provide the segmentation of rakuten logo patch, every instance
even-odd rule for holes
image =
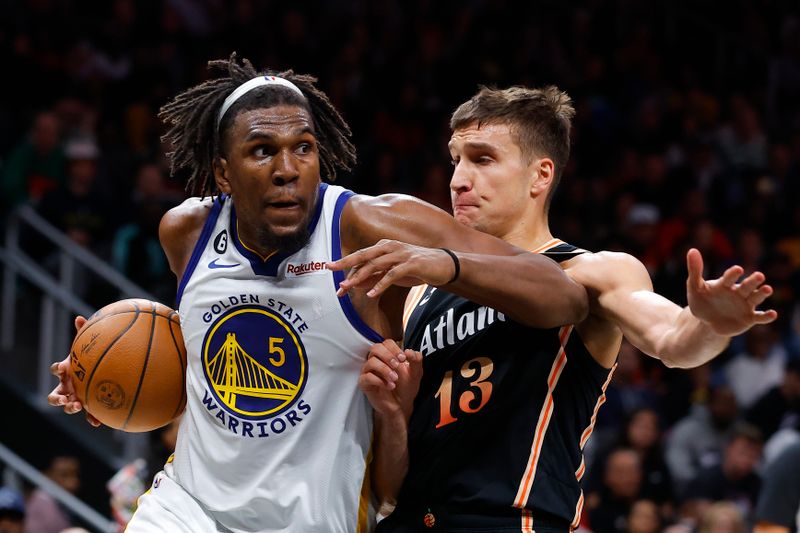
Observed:
[[[325,270],[325,263],[318,261],[311,261],[307,263],[297,264],[287,264],[286,274],[289,275],[299,276],[319,272]]]

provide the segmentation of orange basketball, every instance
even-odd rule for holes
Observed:
[[[182,413],[186,403],[185,380],[187,359],[178,314],[167,306],[144,299],[126,299],[107,305],[92,315],[75,337],[70,354],[70,370],[77,397],[87,411],[105,425],[130,432],[149,431],[166,425]]]

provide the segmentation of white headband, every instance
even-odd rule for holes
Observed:
[[[294,91],[302,97],[305,98],[301,90],[294,84],[288,80],[277,76],[259,76],[248,81],[239,86],[229,95],[225,99],[217,117],[217,128],[219,128],[221,121],[225,114],[234,103],[245,94],[257,87],[271,85],[278,85],[286,87]]]

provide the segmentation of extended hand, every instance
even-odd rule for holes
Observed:
[[[379,295],[392,285],[398,285],[408,287],[423,284],[438,286],[446,284],[453,278],[455,269],[453,260],[448,253],[440,249],[422,247],[392,240],[382,240],[376,244],[357,251],[336,261],[327,263],[327,268],[333,271],[351,269],[347,277],[340,285],[337,295],[342,296],[350,289],[356,287],[371,287],[367,294],[371,297]]]
[[[52,364],[50,368],[51,373],[59,378],[59,383],[55,388],[48,396],[48,403],[52,406],[63,406],[64,413],[73,414],[80,412],[83,407],[76,395],[70,372],[70,354],[63,360]],[[87,321],[83,316],[77,316],[74,323],[77,332],[79,331]],[[98,427],[101,423],[92,415],[86,412],[86,419],[93,426]]]
[[[699,250],[692,248],[687,254],[688,277],[687,282],[687,296],[690,309],[695,316],[708,324],[717,335],[730,336],[741,334],[755,325],[770,323],[778,317],[775,310],[760,311],[756,309],[773,291],[772,287],[764,284],[765,276],[760,271],[751,274],[738,284],[737,281],[743,273],[743,267],[736,265],[727,269],[720,278],[708,281],[702,278],[703,260]]]
[[[402,351],[394,340],[388,339],[372,346],[359,378],[359,385],[375,411],[386,416],[402,412],[406,420],[410,418],[414,400],[418,391],[422,372],[422,353],[407,349]]]

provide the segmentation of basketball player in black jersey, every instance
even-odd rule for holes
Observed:
[[[580,483],[585,471],[583,452],[613,373],[623,335],[641,350],[672,367],[692,368],[710,360],[725,348],[731,336],[776,319],[776,312],[755,309],[773,292],[759,271],[738,282],[744,269],[732,266],[718,279],[704,281],[702,255],[695,249],[688,251],[687,307],[682,308],[653,292],[651,280],[643,264],[629,254],[609,252],[590,253],[554,238],[548,227],[548,207],[570,151],[569,134],[574,110],[568,96],[554,87],[535,89],[516,87],[504,90],[484,88],[457,109],[451,119],[452,136],[449,144],[454,170],[450,185],[454,216],[462,224],[496,236],[522,248],[539,252],[557,260],[571,277],[586,287],[590,300],[590,315],[573,326],[545,330],[528,327],[486,306],[436,288],[422,286],[411,292],[406,309],[405,347],[424,354],[424,372],[409,424],[409,466],[393,514],[378,524],[378,532],[445,531],[480,531],[567,532],[577,527],[584,499]],[[362,374],[362,388],[373,395],[390,386],[400,351],[390,340],[375,346]],[[354,283],[385,267],[366,265],[349,282]],[[403,463],[396,470],[382,473],[400,486]]]

